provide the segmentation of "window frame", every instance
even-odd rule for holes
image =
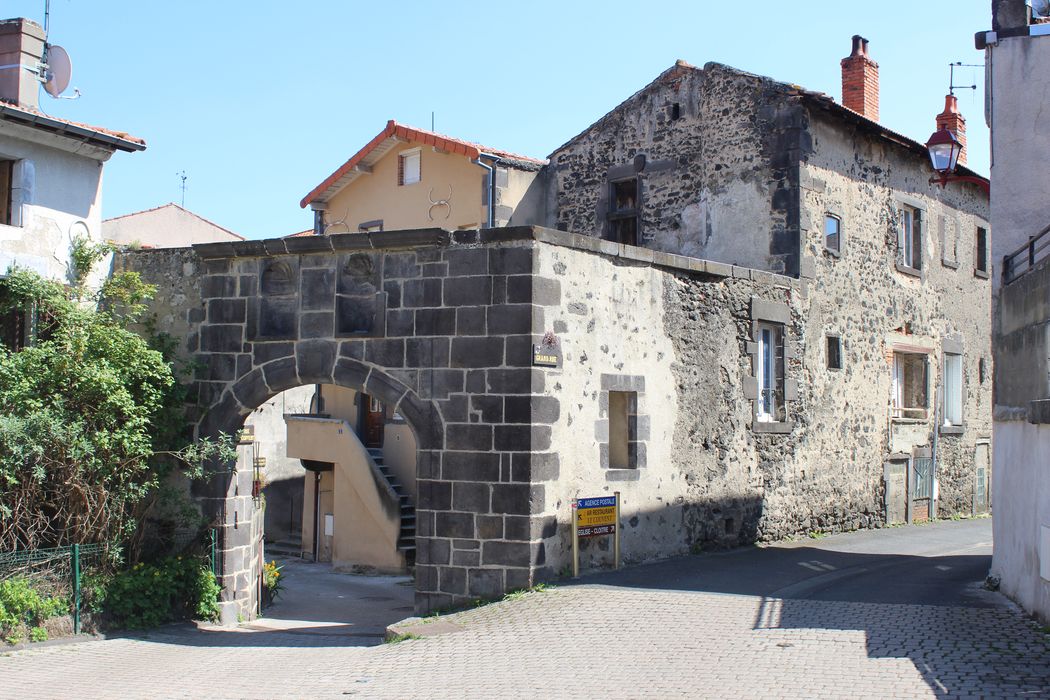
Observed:
[[[974,245],[974,276],[979,278],[986,279],[990,279],[990,242],[989,229],[987,225],[976,225]]]
[[[398,186],[408,186],[422,182],[421,161],[422,147],[411,148],[398,152]],[[410,159],[414,159],[416,163],[416,179],[409,181],[407,165]]]
[[[945,351],[942,358],[942,379],[941,383],[942,403],[941,427],[943,433],[952,428],[961,430],[964,424],[965,395],[964,382],[964,357],[962,353]],[[954,392],[949,391],[954,387]]]
[[[758,385],[758,397],[755,410],[755,421],[762,423],[783,423],[786,416],[786,405],[784,387],[786,371],[786,363],[784,347],[785,324],[765,321],[761,321],[756,324],[756,340],[758,347],[756,355],[755,375]]]
[[[606,215],[608,230],[608,240],[627,245],[640,246],[642,239],[642,224],[641,220],[642,198],[641,177],[635,176],[614,179],[609,181],[609,209]],[[626,183],[633,183],[635,192],[634,207],[617,208],[617,187]],[[623,240],[623,236],[616,233],[617,225],[630,220],[634,220],[634,241]]]
[[[0,158],[0,225],[15,226],[14,208],[14,194],[15,160],[7,158]]]
[[[826,334],[825,350],[826,368],[831,371],[842,371],[844,368],[842,343],[841,336],[833,334]],[[832,353],[831,351],[832,341],[834,341],[836,352],[837,365],[832,365]]]
[[[835,257],[840,257],[842,253],[842,217],[838,214],[827,210],[824,214],[824,219],[822,236],[825,250]],[[834,247],[829,244],[828,224],[830,220],[836,222],[836,229],[835,236],[836,242]]]
[[[924,209],[918,205],[903,201],[898,207],[896,268],[900,271],[915,276],[922,276],[924,271],[923,250],[925,239],[924,224],[925,220]]]
[[[930,372],[929,351],[895,348],[893,350],[893,363],[891,367],[891,419],[899,421],[925,421],[929,419],[930,403]],[[904,393],[905,381],[903,356],[922,358],[923,368],[923,388],[924,406],[905,405],[904,401],[905,397]],[[907,415],[907,412],[917,412],[922,411],[921,415]]]

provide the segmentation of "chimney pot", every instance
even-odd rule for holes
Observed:
[[[33,108],[38,108],[40,82],[35,71],[42,58],[45,39],[44,30],[37,24],[28,19],[18,18],[15,19],[0,20],[0,66],[4,66],[0,71],[0,101]]]
[[[842,80],[842,105],[874,121],[879,120],[879,99],[878,64],[872,61],[868,53],[868,40],[859,35],[853,35],[851,55],[841,60]]]
[[[959,112],[957,98],[952,94],[947,94],[945,98],[945,106],[943,111],[937,115],[935,120],[937,129],[946,129],[955,135],[962,147],[957,163],[965,165],[966,161],[965,117]]]

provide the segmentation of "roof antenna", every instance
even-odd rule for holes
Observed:
[[[186,182],[188,178],[184,170],[179,172],[175,174],[180,178],[181,200],[180,206],[185,209],[185,204]]]
[[[435,113],[436,112],[432,111],[431,116],[431,132],[435,131]]]
[[[954,82],[954,70],[958,67],[971,67],[975,68],[984,66],[981,64],[965,64],[960,61],[949,64],[950,68],[949,95],[954,95],[954,89],[968,89],[977,90],[977,84],[967,85],[956,85]]]

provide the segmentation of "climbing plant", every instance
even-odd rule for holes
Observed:
[[[230,440],[191,442],[182,413],[187,391],[178,381],[171,346],[154,334],[148,338],[130,329],[140,322],[153,289],[132,272],[113,276],[94,293],[84,288],[89,266],[99,257],[99,250],[83,245],[74,260],[73,284],[68,287],[25,270],[10,270],[0,302],[0,314],[15,308],[35,310],[37,341],[17,353],[0,348],[0,551],[126,539],[135,531],[161,481],[175,467],[199,476],[210,459],[228,460],[235,454]]]

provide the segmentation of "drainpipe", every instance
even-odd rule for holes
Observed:
[[[315,519],[313,531],[313,561],[317,563],[319,554],[319,529],[320,525],[319,502],[319,494],[321,482],[321,471],[315,471],[314,492],[314,511]]]
[[[496,164],[501,161],[500,157],[490,154],[479,152],[479,157],[472,162],[488,171],[490,189],[487,222],[487,228],[495,228],[495,223],[496,176]],[[482,158],[486,158],[492,161],[491,165],[486,164],[481,161]]]

